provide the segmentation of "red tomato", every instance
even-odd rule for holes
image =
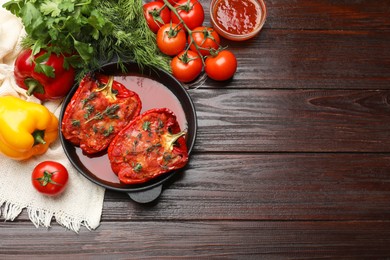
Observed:
[[[172,59],[171,64],[172,73],[176,79],[177,78],[180,81],[185,83],[193,81],[201,72],[203,67],[202,60],[196,52],[189,50],[188,51],[184,51]]]
[[[175,0],[168,0],[168,1],[171,5],[175,5],[177,1]],[[164,0],[158,0],[158,2],[160,2],[164,3]]]
[[[170,10],[166,7],[164,7],[164,4],[160,2],[154,1],[156,2],[150,2],[143,5],[143,13],[149,27],[155,34],[163,24],[166,24],[170,22],[171,18]]]
[[[196,0],[179,0],[175,6],[175,7],[180,17],[184,22],[190,30],[191,30],[202,25],[204,20],[204,10],[201,4]],[[174,12],[171,12],[172,22],[178,24],[180,24],[181,20],[176,15]]]
[[[203,56],[210,55],[210,49],[218,50],[220,42],[220,38],[218,34],[214,29],[209,27],[202,26],[200,27],[196,27],[192,32],[192,36],[193,40],[198,47],[198,48],[200,52]],[[191,44],[190,49],[194,51],[197,51],[195,45]],[[191,42],[191,38],[189,35],[188,37],[188,44],[190,44]]]
[[[37,165],[34,169],[32,173],[32,183],[36,190],[46,195],[50,196],[54,196],[59,194],[63,192],[67,184],[68,180],[68,172],[66,168],[61,164],[57,162],[51,161],[43,161]]]
[[[178,25],[173,23],[171,24],[166,24],[164,25],[158,30],[156,39],[158,48],[160,49],[160,51],[167,55],[172,56],[176,55],[182,51],[183,51],[186,45],[186,35],[184,31],[177,26]]]
[[[236,71],[237,67],[237,61],[235,55],[231,52],[227,50],[223,50],[219,52],[218,52],[216,56],[210,56],[206,58],[205,63],[205,71],[207,75],[211,78],[215,80],[221,81],[226,80],[232,77]]]

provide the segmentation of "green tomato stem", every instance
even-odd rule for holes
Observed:
[[[185,29],[187,31],[190,38],[190,42],[189,46],[191,46],[192,43],[194,45],[198,54],[201,59],[203,67],[205,66],[205,62],[203,56],[200,51],[199,48],[199,47],[194,40],[192,35],[193,31],[190,29],[189,28],[184,21],[180,16],[175,7],[170,4],[168,0],[164,0],[165,5],[167,5],[170,10],[176,15]],[[188,0],[187,4],[191,3],[190,2],[190,0]],[[185,50],[188,51],[188,50],[189,49]]]
[[[44,187],[50,183],[56,185],[61,186],[63,185],[52,180],[52,177],[54,173],[55,173],[59,171],[50,172],[45,170],[42,177],[34,179],[37,180],[40,184],[40,185]]]

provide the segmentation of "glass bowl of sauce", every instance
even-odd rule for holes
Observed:
[[[265,22],[267,13],[265,4],[263,0],[212,0],[210,4],[210,15],[213,28],[224,38],[235,41],[241,41],[249,39],[253,37],[259,33]]]

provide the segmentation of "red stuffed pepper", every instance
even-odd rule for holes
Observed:
[[[108,155],[112,169],[122,183],[129,184],[140,184],[148,181],[170,171],[184,167],[188,161],[188,152],[185,137],[186,131],[180,131],[180,127],[173,112],[165,108],[153,109],[147,111],[134,119],[131,123],[118,133],[108,148]]]
[[[61,125],[63,136],[73,144],[79,146],[85,154],[93,154],[102,151],[107,148],[110,143],[117,133],[127,125],[132,119],[140,114],[142,105],[139,97],[135,92],[131,91],[120,83],[114,80],[113,76],[109,76],[93,74],[88,74],[81,82],[79,87],[66,108]]]
[[[64,56],[51,53],[41,50],[37,55],[33,56],[31,49],[26,49],[19,54],[15,62],[15,66],[14,70],[15,80],[18,86],[27,90],[27,94],[35,96],[42,101],[59,99],[64,97],[69,91],[74,84],[75,74],[75,69],[69,65],[69,68],[64,68]]]

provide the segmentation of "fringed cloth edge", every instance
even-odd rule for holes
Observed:
[[[36,228],[43,227],[50,228],[53,217],[57,223],[62,226],[77,233],[80,231],[81,226],[85,226],[88,230],[92,230],[87,220],[80,218],[71,217],[63,212],[54,212],[33,207],[29,206],[23,206],[0,199],[0,218],[2,218],[6,221],[13,221],[22,213],[23,209],[26,209],[30,220]]]

